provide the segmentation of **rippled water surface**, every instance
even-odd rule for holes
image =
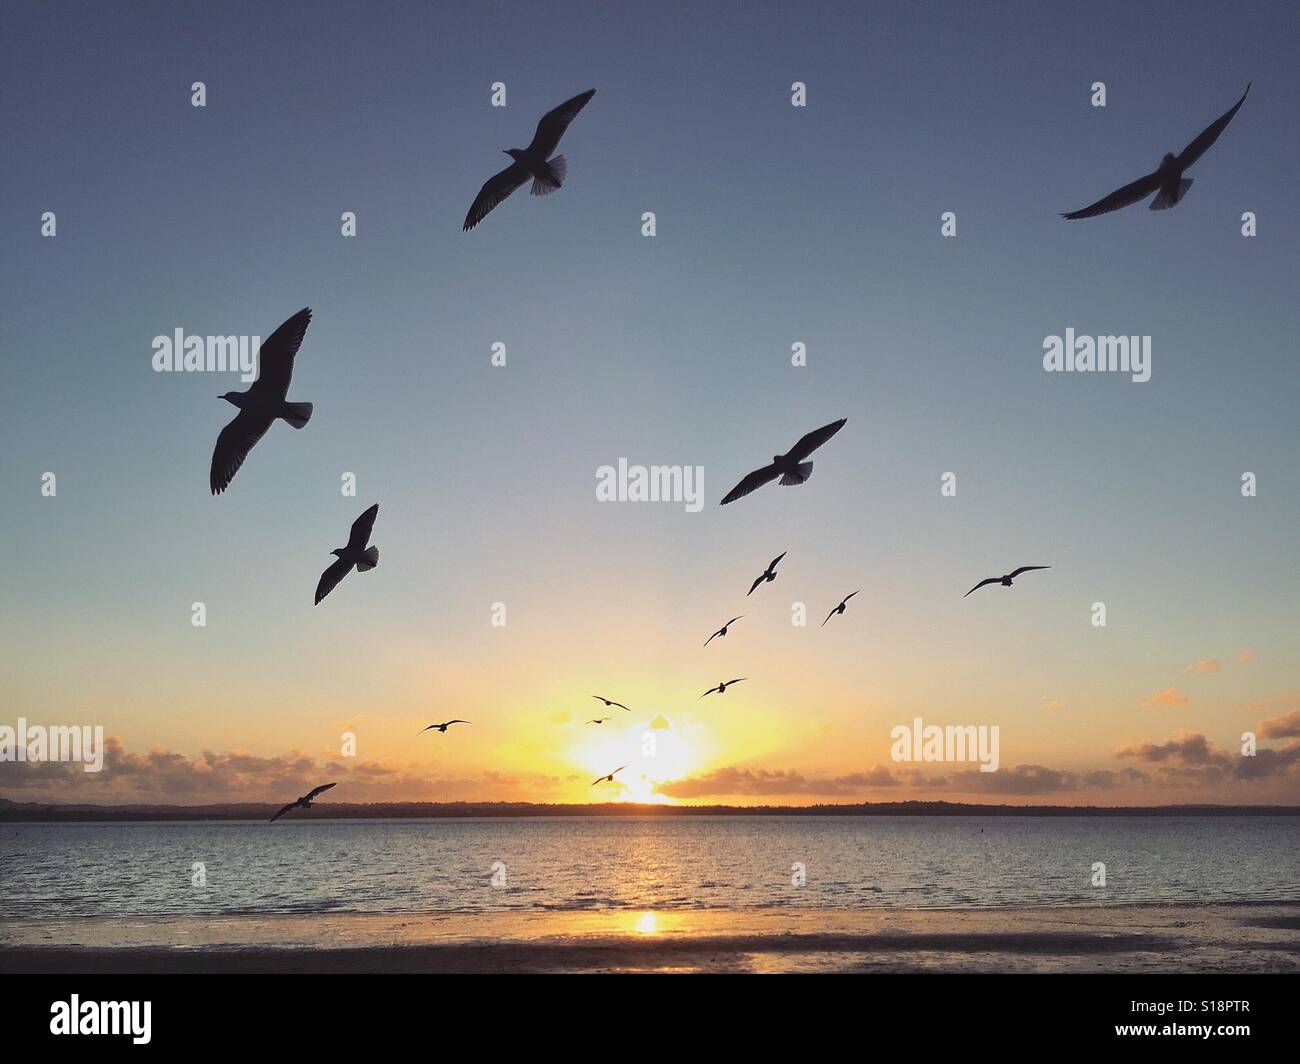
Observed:
[[[1292,900],[1300,896],[1300,818],[623,817],[613,818],[317,821],[133,824],[0,824],[0,918],[64,916],[126,916],[304,912],[464,912],[500,909],[855,907],[982,907],[1133,902]],[[1105,862],[1106,887],[1090,886],[1093,863]],[[194,863],[203,864],[207,886],[192,885]],[[796,863],[804,867],[807,884],[795,887]]]

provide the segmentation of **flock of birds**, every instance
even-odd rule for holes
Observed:
[[[295,359],[313,315],[306,307],[283,323],[260,347],[258,377],[245,392],[231,391],[219,396],[240,410],[218,435],[211,463],[210,486],[213,495],[224,493],[252,449],[278,419],[298,430],[308,425],[314,404],[287,400]],[[528,147],[504,149],[512,163],[485,181],[466,215],[462,231],[470,231],[511,194],[532,179],[531,195],[544,197],[562,187],[568,170],[564,155],[553,155],[569,125],[596,93],[593,88],[566,101],[542,116]],[[1160,210],[1176,207],[1194,182],[1183,174],[1215,143],[1247,98],[1250,83],[1237,103],[1202,131],[1177,155],[1166,153],[1156,169],[1082,209],[1061,215],[1068,220],[1091,218],[1134,204],[1155,193],[1149,209]],[[725,506],[776,480],[786,486],[806,483],[814,467],[808,457],[841,430],[848,420],[842,418],[804,435],[791,449],[743,477],[719,503]],[[347,544],[330,552],[337,558],[321,575],[315,593],[316,606],[352,571],[365,572],[377,566],[380,551],[369,543],[379,506],[375,503],[353,523]],[[978,582],[964,597],[989,584],[1010,587],[1020,574],[1051,567],[1030,565]],[[316,797],[337,784],[321,785],[278,810],[271,823],[294,809],[310,809]],[[763,584],[775,581],[782,551],[752,583],[746,598]],[[730,627],[745,616],[738,614],[712,633],[703,646],[727,636]],[[749,678],[742,677],[720,682],[699,697],[725,693],[728,688]],[[428,725],[420,734],[432,730],[445,734],[451,725],[472,723],[458,719]],[[855,589],[827,614],[821,628],[834,616],[844,614]],[[621,703],[594,694],[605,707],[631,711]],[[626,764],[594,780],[592,786],[613,780]],[[613,717],[588,719],[587,725],[602,725]]]

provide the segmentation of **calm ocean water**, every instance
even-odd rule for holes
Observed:
[[[466,912],[511,909],[851,907],[983,907],[1134,902],[1262,901],[1300,899],[1300,818],[1177,818],[622,817],[600,818],[334,821],[132,824],[0,824],[0,919],[60,916],[123,916],[314,912]],[[1089,886],[1093,862],[1105,862],[1107,886]],[[191,885],[195,862],[204,864],[206,887]],[[806,868],[806,885],[792,885],[796,862]]]

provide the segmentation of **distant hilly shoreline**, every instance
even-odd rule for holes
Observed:
[[[625,803],[561,804],[492,802],[326,803],[293,814],[294,820],[494,818],[601,816],[992,816],[1015,817],[1141,817],[1300,816],[1300,806],[1169,805],[1157,806],[1021,806],[919,801],[799,806],[674,806]],[[123,822],[268,820],[280,805],[272,803],[231,803],[187,806],[156,804],[105,805],[16,802],[0,798],[0,822]]]

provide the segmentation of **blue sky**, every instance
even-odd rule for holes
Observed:
[[[1081,767],[1104,763],[1118,744],[1195,730],[1225,745],[1258,720],[1242,707],[1297,691],[1296,285],[1300,232],[1293,196],[1300,155],[1295,4],[992,5],[626,4],[12,5],[0,50],[4,410],[1,532],[10,558],[0,619],[12,716],[101,721],[131,749],[326,750],[347,721],[371,717],[376,756],[404,757],[411,719],[477,714],[483,725],[465,771],[567,772],[564,745],[528,725],[599,691],[631,691],[700,732],[695,771],[739,761],[836,773],[884,759],[891,725],[914,716],[1004,724],[1003,760]],[[151,338],[173,332],[266,334],[303,305],[315,308],[289,397],[317,404],[306,430],[273,427],[221,499],[209,497],[206,470],[234,378],[151,372]],[[593,85],[599,92],[566,134],[567,185],[543,201],[518,192],[468,235],[459,226],[478,188],[551,106]],[[1148,171],[1232,104],[1249,80],[1255,87],[1177,209],[1067,223],[1057,217]],[[1153,380],[1044,374],[1042,340],[1065,330],[1152,336]],[[705,467],[706,508],[595,502],[595,469],[619,459]],[[737,479],[807,431],[847,416],[806,486],[768,489],[723,510],[715,503]],[[382,564],[311,609],[315,580],[356,515],[376,500]],[[1227,659],[1249,645],[1256,659],[1162,716],[1138,705],[1199,658]],[[692,699],[727,673],[756,676],[749,703],[701,720]],[[975,580],[1028,562],[1055,566],[1015,588],[960,599]],[[792,600],[819,617],[856,587],[865,589],[833,630],[791,630]],[[769,558],[788,549],[784,575],[762,607],[742,593]],[[701,658],[702,638],[737,611],[749,614],[749,635]],[[957,472],[958,497],[940,499],[939,475]],[[206,602],[208,628],[190,627],[190,602]],[[1107,602],[1108,629],[1088,624],[1093,601]],[[1258,498],[1240,497],[1242,471],[1258,474]],[[942,212],[957,212],[958,237],[939,237]],[[344,210],[358,213],[358,237],[338,235]],[[507,344],[508,368],[488,366],[493,341]],[[58,237],[39,236],[44,210],[58,213]],[[791,82],[807,83],[808,107],[790,107]],[[808,344],[809,366],[789,366],[792,342]],[[1257,213],[1259,236],[1240,236],[1241,212]],[[58,474],[57,499],[39,496],[44,471]],[[358,475],[358,498],[339,495],[342,472]],[[1092,82],[1106,82],[1108,107],[1089,106]],[[190,107],[193,81],[207,83],[208,107]],[[489,106],[494,81],[506,82],[508,107]],[[657,236],[640,236],[641,212],[657,213]],[[507,603],[507,628],[488,624],[495,601]]]

